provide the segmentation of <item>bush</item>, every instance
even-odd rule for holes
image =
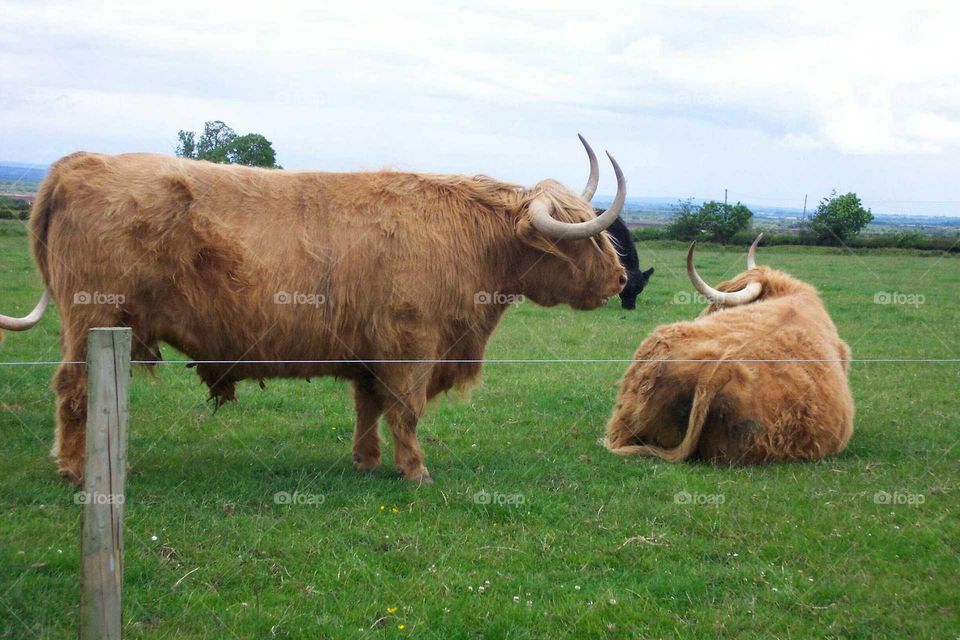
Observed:
[[[894,248],[932,250],[956,253],[960,252],[960,237],[954,236],[930,236],[915,232],[901,232],[894,234],[890,234],[856,237],[847,242],[847,246],[858,248]]]
[[[728,243],[737,234],[747,228],[753,216],[752,210],[739,202],[735,206],[715,201],[708,201],[699,208],[699,217],[709,239],[722,243]]]
[[[695,206],[691,199],[679,201],[674,210],[674,216],[664,232],[668,238],[687,241],[703,239],[724,243],[730,242],[733,237],[748,226],[753,216],[749,208],[738,202],[735,206],[715,201],[709,201],[700,206]]]
[[[665,227],[638,227],[630,230],[632,240],[635,242],[649,241],[667,239],[668,237]]]
[[[874,249],[887,248],[960,253],[960,234],[945,236],[933,236],[914,231],[903,231],[891,234],[858,236],[850,239],[845,246],[855,249]],[[765,231],[762,246],[821,246],[825,245],[809,230],[804,230],[799,233]],[[633,241],[674,240],[667,232],[667,227],[646,227],[631,229]],[[727,244],[739,246],[749,246],[754,240],[758,232],[754,230],[745,230],[736,234]],[[836,246],[834,242],[827,246]]]
[[[0,196],[0,219],[13,220],[26,220],[29,216],[29,205],[22,200],[12,198],[4,196]]]
[[[671,222],[666,226],[665,233],[668,238],[680,240],[693,240],[697,239],[703,235],[703,223],[700,213],[700,208],[694,205],[691,199],[677,201],[679,202],[674,208],[674,216]]]
[[[834,190],[830,196],[821,201],[810,221],[810,227],[821,244],[841,244],[846,243],[858,234],[869,222],[873,220],[873,216],[869,209],[864,208],[858,196],[852,192],[839,196]]]

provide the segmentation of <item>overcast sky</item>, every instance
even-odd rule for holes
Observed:
[[[769,8],[767,2],[574,3],[492,2],[343,3],[266,3],[241,9],[238,2],[0,2],[0,159],[46,164],[74,150],[174,152],[178,129],[200,129],[205,120],[222,119],[240,133],[260,132],[273,142],[284,167],[332,170],[400,169],[488,175],[525,184],[550,176],[580,190],[588,168],[575,134],[582,131],[597,149],[610,149],[630,179],[630,196],[722,197],[725,186],[736,201],[800,207],[807,192],[812,203],[833,189],[857,191],[877,212],[960,213],[960,10],[957,3],[906,2],[882,9],[879,3],[801,2],[794,9]],[[601,194],[615,190],[610,169],[602,166]]]

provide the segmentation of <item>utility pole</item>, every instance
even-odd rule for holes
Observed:
[[[802,221],[806,221],[807,202],[808,194],[805,194],[804,199],[803,212],[802,217]]]
[[[724,206],[726,209],[728,198],[728,192],[727,188],[725,188],[724,193]]]

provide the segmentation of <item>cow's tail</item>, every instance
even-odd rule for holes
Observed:
[[[604,439],[603,444],[612,453],[622,456],[637,456],[656,457],[671,462],[681,462],[690,458],[697,448],[712,405],[718,394],[729,380],[729,375],[717,375],[720,367],[725,365],[721,362],[716,362],[710,371],[696,388],[694,393],[686,432],[680,444],[672,448],[666,448],[653,445],[627,445],[613,448],[608,439]]]
[[[30,213],[29,228],[31,235],[33,255],[45,285],[44,291],[33,310],[24,317],[13,317],[0,314],[0,328],[12,331],[23,331],[31,329],[42,319],[50,300],[49,289],[49,272],[47,238],[52,212],[56,205],[59,183],[56,164],[42,183]]]

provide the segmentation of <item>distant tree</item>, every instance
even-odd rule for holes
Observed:
[[[673,218],[666,228],[666,235],[673,239],[690,241],[701,237],[703,233],[703,223],[700,213],[700,207],[694,205],[691,199],[677,201],[679,202],[674,208]]]
[[[236,132],[222,121],[209,121],[205,123],[203,132],[198,141],[196,147],[197,158],[219,163],[228,163],[228,152],[231,144],[237,137]]]
[[[179,130],[178,135],[178,142],[176,154],[181,157],[224,163],[275,168],[280,168],[276,163],[276,154],[271,142],[260,134],[254,133],[239,135],[221,120],[206,122],[202,133],[198,139],[194,131]]]
[[[235,137],[227,147],[227,161],[233,164],[264,167],[277,167],[275,152],[270,141],[260,134],[253,133]]]
[[[195,133],[192,131],[179,130],[178,135],[178,143],[176,153],[177,157],[190,158],[196,159],[196,148]]]
[[[734,236],[748,226],[753,216],[752,210],[739,202],[735,206],[715,201],[710,201],[703,204],[699,210],[701,224],[710,239],[723,243],[727,243],[732,240]]]
[[[841,244],[857,235],[874,218],[870,210],[863,207],[861,201],[854,192],[839,195],[833,190],[830,196],[820,202],[816,211],[811,218],[809,225],[817,239],[818,243],[829,244]]]

